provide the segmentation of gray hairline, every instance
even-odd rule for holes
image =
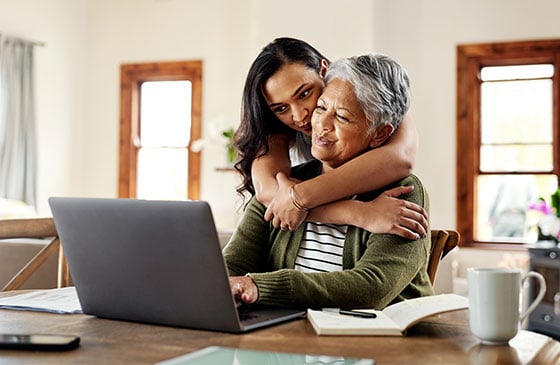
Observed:
[[[369,123],[368,133],[373,133],[379,126],[391,124],[394,132],[408,110],[410,104],[409,79],[405,69],[389,57],[379,54],[369,54],[364,56],[339,59],[331,64],[325,76],[326,85],[336,77],[349,82],[353,85],[355,94]],[[367,61],[373,61],[376,65],[375,69],[360,69],[358,62],[367,57]],[[386,87],[390,84],[394,87]]]

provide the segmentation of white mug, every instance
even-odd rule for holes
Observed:
[[[484,344],[505,344],[517,334],[520,322],[537,307],[544,297],[546,290],[546,284],[542,275],[536,272],[531,271],[523,275],[519,269],[496,268],[470,268],[467,270],[470,328],[474,335]],[[535,299],[529,304],[526,310],[521,313],[519,307],[521,296],[521,287],[528,278],[535,278],[539,283],[539,292]]]

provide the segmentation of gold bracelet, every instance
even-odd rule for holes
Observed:
[[[290,187],[289,192],[290,198],[292,203],[297,209],[301,211],[308,212],[310,209],[304,206],[296,199],[294,185],[295,187],[295,184]]]

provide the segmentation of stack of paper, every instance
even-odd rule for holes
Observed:
[[[6,309],[36,311],[63,314],[69,314],[82,313],[81,306],[76,292],[75,287],[66,287],[66,288],[39,290],[23,294],[16,295],[8,297],[0,298],[0,309]]]

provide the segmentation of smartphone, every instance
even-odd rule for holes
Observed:
[[[80,337],[75,336],[57,335],[27,334],[0,334],[0,349],[36,350],[49,351],[60,351],[73,349],[79,346],[80,341]]]

